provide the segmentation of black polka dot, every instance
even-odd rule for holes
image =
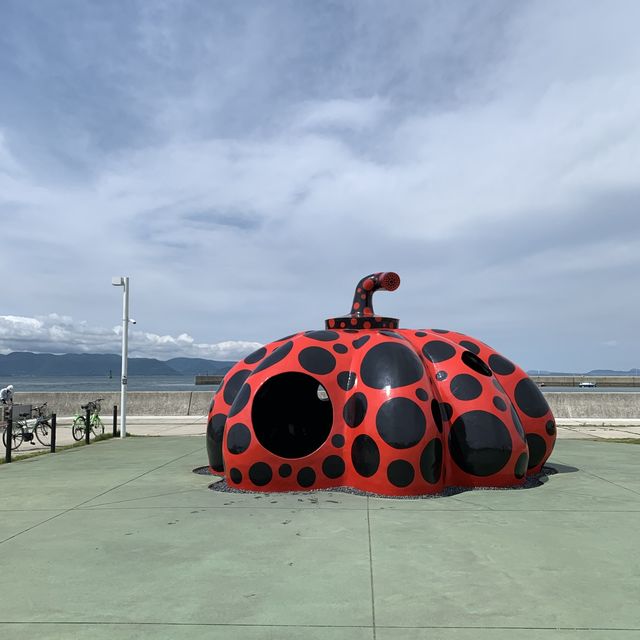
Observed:
[[[302,350],[298,356],[298,361],[305,370],[315,374],[323,375],[332,372],[336,365],[336,361],[334,356],[328,351],[321,347],[309,347]]]
[[[343,416],[345,421],[348,426],[354,428],[360,425],[364,419],[367,409],[367,398],[363,393],[357,392],[347,400],[343,409]]]
[[[258,486],[264,486],[270,482],[272,478],[272,470],[270,466],[263,462],[257,462],[252,465],[249,470],[249,477],[252,483]]]
[[[281,464],[278,471],[280,477],[285,478],[289,477],[290,476],[292,472],[292,468],[290,464]]]
[[[337,448],[341,448],[345,445],[345,440],[344,436],[340,434],[337,434],[332,437],[331,441],[333,446]]]
[[[342,344],[336,344],[332,346],[333,349],[336,353],[343,354],[348,352],[348,347]]]
[[[254,370],[252,375],[264,370],[269,367],[283,360],[291,351],[293,347],[293,342],[289,341],[275,349],[271,354],[264,359],[260,363]]]
[[[445,371],[438,371],[436,374],[436,380],[441,381],[443,381],[447,379],[448,375],[449,374]]]
[[[216,471],[224,471],[224,463],[222,449],[222,445],[224,430],[226,422],[226,415],[219,413],[213,415],[209,420],[207,424],[207,430],[206,445],[210,466]]]
[[[478,356],[474,354],[469,351],[464,351],[461,356],[461,359],[464,364],[476,372],[484,376],[488,377],[493,375],[491,370]]]
[[[338,374],[337,379],[338,384],[343,390],[348,391],[355,385],[357,378],[355,373],[351,371],[346,372],[342,372]]]
[[[520,455],[517,460],[514,470],[514,474],[517,479],[522,479],[526,472],[528,464],[528,454],[525,452]]]
[[[416,393],[416,397],[422,401],[427,401],[428,399],[428,393],[422,388],[418,388],[415,393]]]
[[[453,357],[456,352],[455,348],[450,343],[439,340],[434,340],[425,344],[422,349],[424,356],[434,363],[445,361]]]
[[[380,334],[395,338],[396,338],[404,340],[404,338],[402,335],[390,330],[382,330],[381,329]]]
[[[249,355],[243,360],[247,364],[254,364],[258,362],[263,359],[266,354],[266,347],[262,347]]]
[[[386,387],[396,388],[412,384],[419,381],[424,376],[424,367],[416,353],[403,344],[392,342],[385,342],[374,346],[368,351],[363,359],[360,372],[362,382],[371,388],[382,389]]]
[[[304,467],[298,472],[297,477],[297,481],[300,486],[307,488],[313,485],[316,479],[316,474],[314,470],[310,467]]]
[[[529,450],[529,459],[528,468],[531,469],[540,464],[544,459],[546,452],[546,444],[544,439],[540,435],[534,434],[528,434],[526,438]]]
[[[515,365],[508,360],[502,356],[498,354],[492,354],[489,358],[488,363],[493,372],[499,375],[509,375],[515,371]]]
[[[442,414],[444,420],[451,420],[453,413],[453,407],[448,403],[441,403],[440,406]]]
[[[480,410],[473,410],[460,415],[451,426],[449,434],[449,448],[450,454],[455,463],[466,473],[477,476],[484,477],[498,473],[507,463],[512,453],[512,443],[508,428],[498,417],[491,413]]]
[[[430,484],[436,484],[439,482],[442,468],[443,450],[442,443],[439,438],[433,438],[426,446],[423,451],[420,458],[420,469],[422,477]]]
[[[440,404],[435,398],[431,402],[431,408],[432,416],[436,424],[437,429],[441,434],[443,427],[443,419]]]
[[[232,405],[241,388],[251,373],[251,371],[247,369],[243,369],[234,374],[226,383],[223,394],[223,398],[228,405]]]
[[[242,479],[242,474],[239,469],[235,468],[231,468],[229,473],[230,479],[234,484],[237,484],[241,483]]]
[[[426,426],[426,419],[422,410],[414,401],[401,397],[389,399],[382,404],[376,415],[376,427],[379,434],[386,443],[395,448],[400,449],[408,448],[417,444],[425,434]]]
[[[223,438],[223,434],[226,421],[226,415],[219,413],[213,415],[209,422],[208,427],[208,431],[210,436],[215,442],[222,443]]]
[[[380,455],[379,450],[374,440],[370,437],[366,435],[359,435],[353,442],[351,450],[351,459],[354,468],[359,475],[366,477],[371,477],[377,472],[380,462]]]
[[[428,334],[426,332],[422,331],[418,331],[413,334],[417,337],[426,337]]]
[[[556,425],[554,421],[552,420],[548,420],[545,426],[547,434],[552,436],[555,435],[556,431]]]
[[[353,340],[352,344],[355,349],[359,349],[360,348],[370,340],[370,336],[369,335],[365,335],[355,340]]]
[[[305,333],[305,336],[311,339],[322,341],[331,341],[335,340],[339,338],[339,334],[337,332],[328,330],[323,330],[319,331],[310,331]]]
[[[477,355],[480,351],[480,347],[476,344],[472,342],[466,340],[462,340],[459,344],[464,348],[472,353]]]
[[[345,464],[342,458],[333,454],[332,456],[329,456],[323,461],[322,466],[323,473],[329,478],[334,479],[339,477],[343,475],[345,470]]]
[[[506,411],[507,409],[507,405],[505,401],[500,397],[496,395],[493,399],[493,403],[496,408],[501,411]]]
[[[452,378],[450,384],[450,388],[453,396],[459,400],[467,401],[476,399],[482,394],[482,384],[474,377],[467,374],[459,374]]]
[[[353,333],[351,334],[359,333],[359,330],[357,329],[340,329],[345,333]]]
[[[523,441],[527,440],[526,439],[526,435],[521,421],[513,405],[511,405],[511,414],[514,425],[518,433]]]
[[[247,450],[251,442],[251,433],[248,427],[241,423],[237,423],[230,428],[227,437],[227,448],[231,454],[240,454]]]
[[[232,417],[236,415],[245,408],[248,402],[251,395],[251,389],[248,383],[245,383],[236,397],[230,409],[228,416]]]
[[[387,476],[390,483],[397,487],[402,488],[408,486],[414,480],[415,474],[413,467],[410,463],[404,460],[395,460],[388,465],[387,472]]]
[[[539,418],[547,414],[550,410],[548,405],[543,395],[535,383],[529,378],[524,378],[515,386],[514,397],[519,409],[526,415],[533,418]]]
[[[440,334],[446,334],[451,332],[448,330],[436,329],[432,329],[433,332]]]

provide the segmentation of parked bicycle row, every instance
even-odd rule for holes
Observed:
[[[11,449],[16,450],[24,443],[35,445],[37,440],[42,446],[49,447],[51,443],[51,429],[50,414],[46,403],[33,407],[26,405],[26,410],[17,410],[21,406],[8,403],[4,406],[5,416],[11,412],[12,421],[11,438]],[[89,436],[94,438],[104,434],[105,428],[100,416],[102,397],[80,406],[83,411],[74,417],[71,427],[71,432],[74,440],[79,441],[86,438],[88,429]],[[3,447],[7,448],[7,438],[8,430],[6,420],[2,427],[2,439]]]

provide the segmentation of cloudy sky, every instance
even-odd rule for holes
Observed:
[[[394,270],[402,276],[400,290],[376,295],[376,311],[400,318],[402,327],[456,329],[484,340],[527,369],[580,370],[639,367],[640,183],[640,4],[633,1],[512,1],[347,0],[191,1],[1,0],[0,5],[0,210],[3,280],[0,314],[0,350],[118,352],[121,291],[110,285],[112,275],[131,276],[132,354],[167,358],[180,355],[233,359],[295,330],[319,328],[327,317],[348,312],[356,280],[373,271]]]

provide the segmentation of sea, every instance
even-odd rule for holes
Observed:
[[[12,383],[15,392],[70,392],[74,391],[99,392],[120,392],[120,376],[111,378],[104,376],[63,376],[57,377],[11,376],[0,380],[0,388]],[[215,391],[220,385],[195,385],[195,375],[178,375],[174,376],[128,376],[128,391]]]

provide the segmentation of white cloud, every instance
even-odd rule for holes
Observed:
[[[0,352],[5,354],[14,351],[27,351],[49,353],[120,353],[122,329],[120,325],[109,329],[104,327],[90,326],[85,321],[75,322],[72,317],[50,314],[36,318],[9,316],[0,316]],[[177,336],[159,335],[130,328],[129,333],[129,352],[132,357],[149,357],[164,360],[176,357],[195,357],[219,360],[237,360],[260,347],[261,343],[242,341],[227,341],[215,344],[196,343],[192,337],[184,333]]]

